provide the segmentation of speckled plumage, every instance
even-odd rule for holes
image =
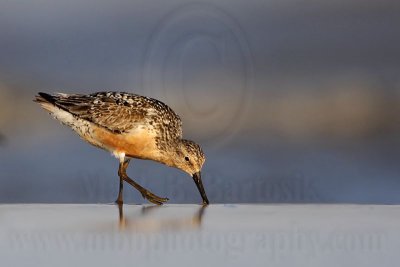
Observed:
[[[66,94],[62,93],[54,94],[39,93],[35,100],[46,110],[62,123],[71,127],[83,139],[93,145],[109,151],[120,160],[120,171],[124,172],[129,162],[129,158],[150,159],[182,170],[193,176],[200,175],[200,171],[205,160],[204,154],[199,145],[189,140],[182,139],[182,122],[178,115],[167,105],[155,99],[126,92],[100,92],[91,94]],[[162,198],[152,201],[142,189],[137,189],[147,198],[154,203],[160,204]],[[200,191],[204,191],[201,184],[201,179],[194,179]],[[205,192],[201,192],[204,204],[208,202]]]
[[[67,94],[58,94],[53,96],[54,103],[58,106],[78,117],[87,120],[116,133],[123,133],[144,125],[155,130],[160,137],[168,140],[182,137],[182,122],[178,115],[169,107],[163,103],[155,99],[130,93],[121,92],[100,92],[87,95],[77,94],[65,95]]]

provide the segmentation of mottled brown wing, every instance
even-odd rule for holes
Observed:
[[[158,100],[134,94],[114,92],[101,92],[87,95],[73,94],[74,95],[61,94],[53,95],[54,104],[80,118],[87,120],[116,133],[124,133],[137,127],[161,125],[170,129],[169,135],[173,138],[181,138],[182,134],[181,119],[168,106]]]

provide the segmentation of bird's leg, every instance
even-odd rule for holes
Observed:
[[[120,178],[119,189],[119,191],[117,199],[115,202],[118,204],[123,204],[123,178],[120,172],[121,169],[124,169],[126,173],[126,168],[128,167],[130,160],[129,158],[124,158],[122,162],[120,162],[118,174]]]
[[[120,176],[119,190],[118,197],[116,201],[117,204],[122,204],[123,202],[123,180]]]
[[[143,198],[144,198],[153,203],[159,205],[161,205],[169,200],[168,198],[162,198],[154,194],[140,185],[130,178],[128,176],[126,173],[126,168],[128,167],[130,159],[124,159],[124,160],[120,162],[119,167],[118,174],[123,181],[125,181],[131,185],[135,188],[142,194]],[[121,184],[120,186],[120,193],[117,200],[118,201],[121,195],[121,202],[122,200],[122,195]]]

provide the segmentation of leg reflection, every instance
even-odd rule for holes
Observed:
[[[201,227],[205,211],[208,206],[206,205],[196,207],[194,214],[188,217],[189,216],[181,217],[181,211],[182,207],[177,207],[169,206],[165,207],[155,206],[143,206],[138,215],[134,216],[125,217],[124,209],[136,208],[138,206],[133,206],[118,204],[119,218],[118,226],[119,230],[123,231],[127,230],[137,232],[155,232],[167,230],[197,229]],[[171,213],[155,213],[155,211],[159,211],[167,209],[171,211]]]

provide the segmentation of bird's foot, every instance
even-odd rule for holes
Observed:
[[[122,192],[120,191],[116,200],[115,199],[115,204],[120,205],[124,204],[123,203],[123,199]]]
[[[161,205],[168,201],[170,199],[166,198],[163,198],[158,196],[147,190],[143,190],[144,191],[141,191],[142,196],[146,199],[152,203],[157,205]]]

